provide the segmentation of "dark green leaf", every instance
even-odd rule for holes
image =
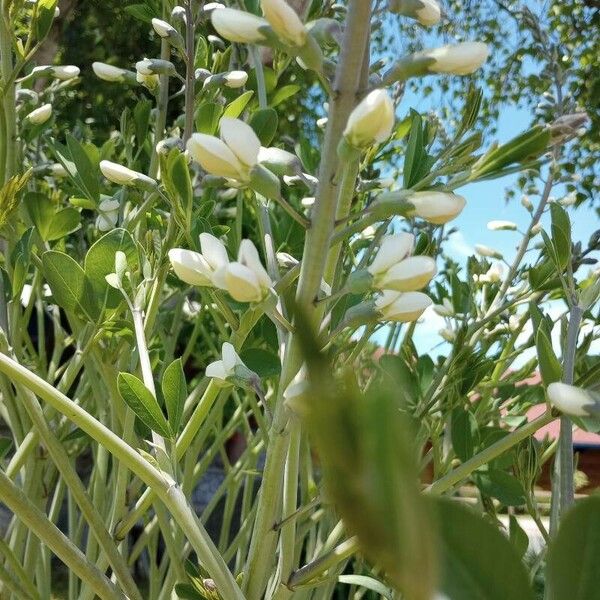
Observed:
[[[547,582],[549,589],[548,600],[600,600],[600,570],[597,565],[600,554],[600,497],[592,496],[577,502],[573,508],[564,516],[556,536],[550,543],[547,559]]]
[[[213,135],[216,133],[220,119],[223,113],[223,107],[220,105],[213,102],[203,102],[200,105],[196,113],[195,122],[197,131],[204,134]]]
[[[277,355],[267,350],[260,348],[248,348],[241,352],[240,357],[246,366],[257,374],[261,378],[277,376],[281,371],[281,364]]]
[[[522,560],[527,550],[529,545],[529,539],[527,534],[520,525],[517,518],[512,513],[509,517],[509,538],[518,555]]]
[[[530,587],[527,574],[517,554],[508,539],[495,527],[472,510],[455,501],[443,498],[435,499],[438,517],[441,551],[441,573],[440,590],[452,600],[533,600],[534,596]]]
[[[131,374],[125,373],[119,373],[117,381],[119,392],[122,398],[126,403],[147,427],[164,437],[168,438],[172,437],[172,432],[166,419],[156,399],[140,379]]]
[[[552,241],[561,270],[565,268],[571,259],[571,225],[569,217],[564,208],[555,202],[550,204],[551,218]]]
[[[539,368],[543,383],[546,387],[551,383],[561,380],[562,374],[562,367],[560,362],[554,353],[550,339],[544,331],[542,327],[538,328],[535,338]]]
[[[464,462],[473,456],[476,443],[477,431],[477,422],[474,416],[469,412],[460,407],[456,407],[451,414],[451,436],[453,448],[458,458]]]
[[[474,479],[477,485],[484,494],[498,500],[503,504],[507,506],[520,506],[526,503],[525,491],[521,483],[512,475],[504,471],[491,469],[485,472],[475,474]]]
[[[278,116],[276,111],[271,108],[264,108],[253,113],[250,119],[249,124],[254,130],[261,142],[262,146],[269,146],[275,135],[278,125]]]
[[[251,90],[244,93],[237,97],[237,98],[227,105],[223,114],[224,117],[233,118],[238,118],[243,111],[254,94],[255,93]]]
[[[35,22],[35,35],[37,40],[41,42],[47,35],[54,19],[56,6],[57,6],[57,0],[39,0],[36,2],[37,16]]]

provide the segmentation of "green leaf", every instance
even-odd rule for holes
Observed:
[[[446,498],[438,498],[434,502],[437,509],[441,552],[441,575],[439,589],[452,600],[533,600],[534,596],[529,584],[527,573],[509,540],[495,527],[473,511],[457,502]]]
[[[474,479],[477,485],[482,492],[487,495],[498,500],[503,504],[507,506],[520,506],[526,503],[526,499],[525,490],[520,482],[512,475],[504,471],[490,469],[488,471],[474,474]]]
[[[216,133],[220,119],[223,113],[223,107],[220,105],[213,102],[202,102],[197,110],[195,119],[196,129],[198,132],[210,135],[214,135]]]
[[[137,247],[131,235],[126,229],[117,228],[107,233],[92,245],[85,256],[85,272],[98,299],[99,306],[110,309],[114,309],[119,305],[123,298],[120,292],[107,284],[105,276],[115,271],[115,255],[118,250],[125,253],[127,260],[128,268],[133,272],[139,265]]]
[[[458,458],[464,462],[473,456],[476,443],[476,437],[478,432],[477,421],[471,412],[467,411],[460,407],[456,407],[451,414],[451,437],[453,448]]]
[[[542,327],[538,328],[535,338],[539,368],[543,383],[546,387],[551,383],[560,381],[562,377],[562,367],[553,350],[550,338],[545,332]]]
[[[77,230],[81,227],[81,215],[75,208],[65,208],[55,213],[50,223],[44,241],[52,241],[60,239]]]
[[[15,246],[12,256],[13,267],[12,282],[12,300],[16,299],[20,297],[27,275],[30,262],[32,243],[32,235],[35,228],[31,227],[24,232]]]
[[[600,600],[600,570],[597,565],[600,554],[600,496],[591,496],[577,502],[573,508],[563,517],[556,537],[551,541],[548,552],[546,577],[549,590],[549,600]]]
[[[564,208],[553,201],[550,205],[552,241],[560,267],[563,270],[571,260],[571,225],[569,217]]]
[[[244,110],[255,93],[251,90],[244,93],[237,97],[237,98],[227,105],[223,114],[224,117],[233,118],[238,118]]]
[[[73,258],[61,252],[55,251],[47,251],[42,256],[42,263],[44,275],[52,291],[53,296],[58,305],[68,311],[76,310],[93,322],[97,313],[97,307],[90,292],[89,286],[83,269]]]
[[[338,578],[338,582],[349,585],[362,587],[373,591],[380,595],[383,598],[387,600],[393,600],[394,596],[392,590],[379,581],[371,577],[360,575],[340,575]]]
[[[117,381],[119,393],[128,406],[129,406],[145,425],[162,436],[168,438],[172,437],[172,432],[166,419],[156,399],[140,379],[131,374],[121,372],[118,376]]]
[[[179,583],[175,585],[175,591],[181,600],[206,600],[206,597],[196,590],[195,587],[190,584],[186,583]]]
[[[184,211],[191,211],[193,203],[193,193],[191,180],[187,161],[185,155],[176,151],[169,155],[168,166],[170,179],[178,195],[181,200]]]
[[[290,84],[278,88],[269,100],[269,106],[273,108],[277,106],[286,100],[292,97],[300,91],[301,86],[296,84]]]
[[[149,128],[152,104],[149,100],[144,99],[142,100],[138,100],[133,112],[134,117],[136,142],[140,147],[144,144]]]
[[[411,183],[414,179],[413,173],[416,169],[424,153],[422,123],[422,117],[415,111],[411,110],[412,117],[409,137],[404,160],[403,171],[403,180],[405,188],[409,188]]]
[[[253,113],[249,121],[249,124],[254,130],[261,142],[262,146],[269,146],[276,133],[278,125],[278,116],[276,111],[272,108],[264,108]]]
[[[281,364],[277,355],[267,350],[260,348],[248,348],[241,353],[240,357],[246,366],[257,374],[261,378],[277,376],[281,371]]]
[[[88,154],[82,145],[71,135],[67,133],[66,136],[67,145],[71,158],[74,163],[77,170],[77,174],[81,181],[88,196],[96,202],[99,198],[99,170],[97,165],[94,165]]]
[[[161,387],[164,398],[170,425],[172,431],[176,433],[179,429],[183,412],[185,401],[187,397],[187,388],[185,375],[183,369],[181,358],[177,358],[165,370],[161,383]]]
[[[509,539],[516,551],[518,556],[522,559],[524,557],[529,545],[529,539],[527,534],[520,525],[517,518],[512,513],[509,517]]]
[[[156,16],[153,10],[146,4],[141,3],[139,4],[132,4],[124,7],[125,12],[126,12],[137,19],[145,23],[151,23],[152,19]]]
[[[36,3],[37,15],[34,26],[36,39],[40,42],[46,37],[52,25],[54,19],[56,6],[57,6],[57,0],[38,0]]]
[[[47,234],[55,212],[55,205],[49,196],[38,192],[28,192],[23,199],[24,204],[27,211],[42,240],[47,241]]]

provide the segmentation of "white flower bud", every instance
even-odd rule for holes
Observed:
[[[476,244],[475,249],[476,253],[480,255],[480,256],[493,258],[502,259],[502,255],[499,251],[484,245]]]
[[[65,81],[72,79],[79,76],[80,70],[77,66],[71,65],[65,65],[63,66],[55,66],[51,67],[50,74],[57,79]]]
[[[406,293],[385,290],[375,301],[375,307],[379,312],[383,320],[402,322],[409,322],[417,320],[432,303],[431,299],[425,294],[421,292],[404,292]]]
[[[117,184],[127,186],[138,186],[146,188],[154,188],[158,185],[155,180],[143,174],[111,161],[104,160],[100,162],[100,169],[103,175],[110,181]]]
[[[244,71],[238,70],[228,72],[224,76],[225,86],[232,89],[236,89],[242,87],[246,84],[248,78],[248,74]]]
[[[452,343],[456,338],[456,334],[454,330],[450,328],[441,328],[438,333],[446,342]]]
[[[524,208],[530,212],[533,210],[533,206],[531,202],[528,197],[529,196],[524,195],[521,199],[521,203]]]
[[[547,391],[548,399],[551,404],[562,412],[568,415],[578,417],[586,417],[598,414],[600,407],[600,398],[591,391],[568,384],[557,382],[549,384]]]
[[[371,92],[357,105],[349,116],[344,135],[349,144],[358,148],[364,148],[376,143],[384,142],[390,136],[394,123],[394,106],[387,92],[382,89],[376,89]]]
[[[531,227],[530,234],[532,237],[540,233],[542,229],[542,225],[541,223],[537,223]]]
[[[323,117],[316,120],[316,126],[320,129],[325,129],[327,125],[328,121],[328,119],[327,117]]]
[[[96,220],[96,228],[101,232],[106,232],[112,230],[117,224],[119,213],[119,202],[113,199],[105,199],[99,204],[98,209],[99,214]]]
[[[92,68],[96,76],[101,79],[110,82],[122,82],[128,74],[131,75],[132,73],[124,69],[115,66],[100,62],[92,62]]]
[[[205,375],[210,378],[217,380],[220,385],[229,385],[227,379],[235,375],[235,370],[237,366],[245,366],[232,344],[225,342],[222,346],[222,359],[211,363],[206,367]]]
[[[504,231],[502,230],[511,231],[516,231],[517,227],[516,223],[510,221],[502,220],[493,220],[488,222],[487,228],[492,231]]]
[[[305,364],[304,364],[284,391],[283,396],[285,404],[293,413],[299,416],[303,416],[306,411],[303,400],[305,398],[310,387],[307,377]]]
[[[301,47],[305,44],[307,37],[307,30],[294,9],[289,6],[285,0],[261,0],[260,3],[264,16],[274,31],[283,42],[289,45]]]
[[[390,10],[401,15],[416,19],[424,26],[429,26],[437,24],[441,18],[441,10],[439,5],[436,0],[391,0],[390,5]]]
[[[266,20],[244,11],[227,8],[218,8],[211,13],[211,21],[213,26],[220,36],[232,42],[254,44],[265,40],[265,36],[261,30],[266,27],[268,28],[269,24]]]
[[[249,175],[243,165],[236,156],[222,140],[213,136],[199,133],[193,133],[185,146],[191,156],[204,170],[213,175],[240,180],[247,180]]]
[[[172,75],[176,73],[175,67],[170,61],[159,59],[153,59],[145,58],[137,62],[135,66],[137,73],[143,76],[160,75]]]
[[[64,177],[68,175],[67,171],[62,164],[59,163],[55,163],[50,166],[50,172],[52,176],[57,177]]]
[[[390,235],[384,237],[381,243],[378,251],[368,270],[374,276],[384,273],[391,267],[405,258],[411,253],[414,245],[414,235],[403,232],[398,234]]]
[[[154,30],[161,38],[169,38],[174,34],[178,34],[175,28],[167,22],[163,20],[157,18],[153,18],[151,22]]]
[[[559,204],[565,207],[567,207],[575,205],[577,201],[577,196],[575,192],[571,192],[561,199],[559,200]]]
[[[444,224],[456,218],[462,211],[466,203],[465,199],[461,196],[451,193],[431,191],[425,191],[412,194],[407,199],[414,207],[412,214],[425,220],[433,224]]]
[[[297,174],[301,174],[302,165],[300,159],[294,154],[282,149],[274,147],[260,147],[258,155],[258,163],[262,164],[272,172],[280,176]]]
[[[415,291],[421,289],[427,285],[435,275],[437,271],[435,261],[431,258],[427,256],[413,256],[405,259],[394,265],[383,274],[375,279],[374,285],[378,288],[404,292]]]
[[[168,253],[169,259],[175,273],[181,280],[190,285],[201,286],[212,286],[212,269],[202,254],[190,250],[178,248],[173,248]]]
[[[417,57],[433,61],[427,65],[427,71],[437,73],[447,73],[451,74],[464,75],[472,73],[484,63],[488,56],[489,50],[486,44],[479,42],[465,42],[454,45],[449,45],[434,49],[428,49],[417,53]]]
[[[35,125],[40,125],[48,121],[52,115],[52,105],[48,103],[30,112],[25,118],[31,123]]]

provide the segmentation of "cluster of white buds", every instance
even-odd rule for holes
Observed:
[[[387,92],[383,89],[376,89],[369,93],[353,110],[350,115],[344,133],[344,138],[349,145],[355,148],[364,149],[376,143],[380,143],[388,139],[394,126],[394,106]]]
[[[426,294],[416,291],[425,287],[431,280],[436,272],[435,261],[429,256],[410,256],[414,243],[414,235],[407,233],[400,233],[388,236],[383,239],[378,252],[368,269],[373,278],[372,285],[377,289],[383,290],[381,295],[375,300],[375,306],[381,315],[383,319],[406,322],[416,320],[432,302]]]
[[[266,297],[273,284],[262,264],[257,250],[252,241],[245,239],[241,241],[238,254],[238,260],[230,262],[225,245],[217,238],[207,233],[201,233],[200,238],[201,253],[185,249],[176,248],[169,251],[169,258],[174,271],[181,280],[191,285],[211,287],[215,287],[226,291],[238,302],[260,302]]]
[[[252,128],[239,119],[221,118],[220,123],[220,138],[202,133],[194,133],[187,142],[187,151],[196,162],[208,173],[244,184],[250,183],[250,171],[258,162],[258,154],[261,146],[260,141]]]
[[[497,263],[492,264],[486,273],[477,275],[478,274],[473,275],[474,282],[482,284],[487,283],[498,283],[502,281],[503,273],[503,267],[501,263],[495,262]]]
[[[414,235],[407,233],[400,233],[384,237],[375,258],[367,270],[373,277],[372,286],[378,289],[403,292],[416,291],[425,287],[435,275],[437,270],[434,259],[428,256],[419,255],[410,257],[414,244]]]
[[[110,181],[119,185],[137,187],[148,190],[154,190],[157,186],[157,182],[150,177],[142,173],[133,170],[120,164],[105,160],[101,160],[99,166],[102,174]]]
[[[211,23],[220,36],[232,42],[254,44],[261,44],[269,46],[282,47],[297,57],[298,61],[303,67],[320,70],[322,63],[322,53],[314,38],[310,34],[298,15],[294,10],[285,0],[259,0],[264,18],[240,10],[222,7],[217,7],[211,11]]]
[[[437,24],[441,18],[441,8],[436,0],[390,0],[389,5],[390,10],[401,15],[415,19],[424,26],[431,26]]]
[[[50,103],[46,103],[26,115],[25,119],[34,125],[40,125],[45,123],[51,118],[52,114],[52,106]]]

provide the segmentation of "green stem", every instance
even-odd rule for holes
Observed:
[[[89,562],[83,554],[54,524],[50,522],[44,513],[31,502],[26,494],[22,491],[0,470],[0,500],[24,522],[33,534],[53,551],[56,556],[65,563],[73,573],[86,583],[104,600],[126,600],[126,596],[93,564]]]
[[[319,174],[319,184],[311,218],[312,223],[306,234],[303,258],[296,297],[296,306],[305,311],[313,324],[317,326],[318,312],[312,302],[317,295],[325,269],[330,241],[334,226],[337,203],[337,189],[334,178],[339,166],[337,148],[349,115],[356,103],[371,15],[371,2],[367,0],[351,0],[348,7],[346,26],[332,96],[330,100],[330,112],[325,137]],[[262,482],[259,494],[257,512],[246,567],[244,586],[248,600],[258,600],[262,597],[272,570],[278,534],[272,527],[281,517],[282,493],[282,480],[289,443],[287,432],[288,413],[283,402],[283,392],[300,367],[302,360],[298,338],[291,334],[282,370]]]
[[[195,53],[194,22],[192,6],[192,0],[186,0],[185,4],[186,26],[185,24],[186,56],[185,104],[185,120],[183,140],[184,145],[192,134],[194,124],[195,102]]]
[[[154,490],[160,500],[164,503],[174,519],[186,534],[199,559],[215,582],[222,596],[232,600],[245,600],[235,580],[209,536],[175,481],[165,473],[160,471],[103,424],[98,421],[85,410],[38,376],[4,354],[0,354],[0,371],[29,389],[74,423],[126,465],[145,483]]]
[[[452,471],[431,484],[426,490],[430,494],[440,495],[453,487],[471,475],[474,471],[498,457],[511,448],[557,418],[551,411],[547,411],[539,417],[531,421],[525,425],[513,431],[468,460]]]

